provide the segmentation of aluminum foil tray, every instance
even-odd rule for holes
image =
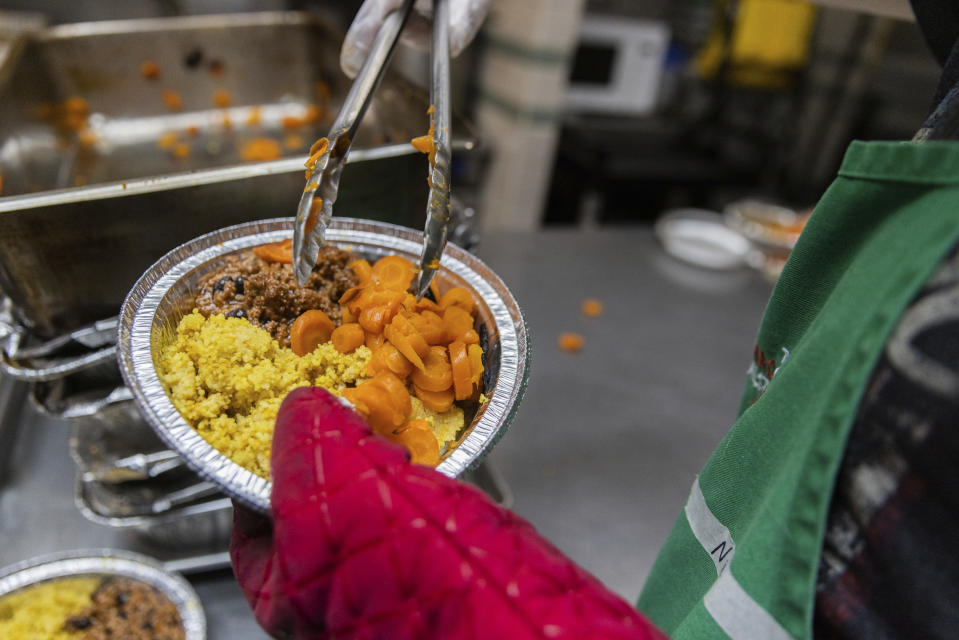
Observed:
[[[187,581],[179,575],[166,570],[152,558],[131,552],[108,549],[94,549],[62,552],[30,559],[0,570],[0,598],[30,586],[57,579],[86,576],[121,576],[143,582],[156,588],[169,598],[177,608],[184,627],[186,640],[204,640],[206,636],[206,621],[200,601],[196,593]]]
[[[262,513],[269,512],[271,483],[227,459],[207,443],[178,413],[160,382],[153,361],[162,345],[173,339],[178,321],[193,309],[193,300],[203,277],[218,268],[229,255],[259,244],[289,238],[293,219],[286,218],[234,226],[200,237],[170,252],[151,267],[135,285],[122,306],[118,336],[119,366],[125,381],[144,416],[165,442],[202,476],[221,487],[226,494]],[[529,340],[522,312],[506,285],[479,259],[456,246],[448,244],[437,275],[442,288],[461,285],[470,289],[478,302],[478,321],[489,335],[485,356],[487,369],[485,394],[488,398],[436,469],[453,478],[476,466],[509,425],[525,391],[529,368]],[[423,243],[422,233],[395,225],[354,219],[335,218],[327,233],[327,241],[372,259],[391,253],[402,255],[417,262]]]

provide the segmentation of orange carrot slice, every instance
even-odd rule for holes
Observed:
[[[339,352],[344,354],[353,352],[357,348],[365,343],[365,332],[359,324],[353,323],[346,323],[335,328],[332,332],[330,339],[333,345]]]
[[[430,347],[422,336],[402,314],[396,314],[391,323],[384,328],[383,336],[391,343],[418,369],[426,369],[422,359],[429,351]]]
[[[419,419],[411,421],[405,425],[390,439],[405,446],[410,453],[412,463],[434,467],[440,463],[439,443],[435,436],[430,429],[428,423],[424,420]]]
[[[292,263],[292,238],[280,241],[256,246],[253,249],[254,254],[264,260],[269,262],[284,263],[288,264]]]
[[[358,281],[361,286],[369,282],[371,277],[372,267],[368,261],[364,259],[351,261],[348,265],[352,270],[356,276]]]
[[[302,356],[312,352],[317,346],[329,341],[335,326],[327,314],[320,310],[308,310],[298,316],[291,327],[290,334],[291,348],[296,355]]]
[[[582,335],[575,333],[568,333],[561,333],[558,339],[558,344],[561,350],[568,352],[577,352],[581,350],[584,344],[584,339]]]
[[[382,372],[374,377],[370,382],[374,387],[387,394],[395,410],[394,423],[401,424],[406,421],[412,410],[411,397],[406,385],[400,378],[393,374],[388,372]]]
[[[447,349],[441,346],[432,346],[423,360],[424,368],[418,369],[411,374],[411,378],[414,384],[427,391],[439,392],[450,389],[453,383],[452,372]]]
[[[471,375],[471,382],[475,385],[480,385],[482,381],[482,376],[484,369],[482,358],[483,354],[482,348],[478,345],[472,344],[467,348],[470,365]]]
[[[379,334],[367,333],[365,343],[366,345],[371,351],[376,349],[386,343],[386,339],[383,334]]]
[[[584,299],[581,304],[581,310],[583,314],[589,317],[597,317],[602,315],[604,308],[601,301],[594,299]]]
[[[397,255],[389,255],[381,258],[372,266],[372,280],[384,288],[392,289],[405,292],[409,287],[415,273],[415,268],[409,260]]]
[[[455,341],[448,346],[452,374],[454,395],[456,400],[466,400],[472,395],[473,391],[472,374],[466,346],[463,342]]]
[[[454,401],[454,393],[452,389],[448,389],[437,392],[429,391],[421,388],[414,384],[413,386],[414,392],[417,397],[423,404],[426,408],[439,413],[443,413],[450,410]]]
[[[447,344],[445,327],[442,318],[434,312],[427,310],[414,314],[410,314],[408,318],[410,322],[420,333],[429,345],[443,345]]]
[[[381,334],[385,326],[390,322],[397,311],[396,306],[387,304],[365,308],[359,315],[358,322],[361,327],[368,332],[376,334]]]
[[[462,287],[453,287],[445,292],[438,300],[439,306],[444,309],[453,306],[459,307],[471,315],[475,312],[475,303],[471,293],[466,289]]]
[[[447,342],[452,342],[457,340],[468,341],[466,336],[467,332],[472,331],[474,322],[473,318],[469,313],[458,306],[450,306],[443,310],[443,321]]]

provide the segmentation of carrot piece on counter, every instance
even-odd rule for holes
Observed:
[[[473,391],[472,374],[466,346],[463,342],[455,341],[448,345],[452,375],[454,395],[456,400],[466,400],[472,395]]]
[[[414,384],[413,386],[415,395],[423,404],[427,408],[438,413],[443,413],[450,410],[454,401],[454,393],[452,389],[448,389],[437,392],[425,390]]]
[[[228,91],[221,89],[216,89],[212,95],[212,101],[215,106],[221,108],[229,107],[232,101],[232,96]]]
[[[421,419],[417,419],[409,422],[400,429],[391,439],[407,448],[411,455],[411,463],[435,467],[440,462],[439,443],[426,421]]]
[[[147,60],[141,63],[140,72],[143,77],[147,79],[155,79],[159,76],[160,70],[158,65],[153,60]]]
[[[582,335],[575,333],[568,333],[561,333],[558,339],[558,344],[561,350],[568,352],[577,352],[581,350],[584,344],[584,339]]]
[[[292,239],[286,239],[281,241],[259,245],[253,248],[254,254],[264,260],[270,262],[283,263],[292,264]]]
[[[372,268],[372,280],[382,287],[405,292],[408,288],[415,274],[415,267],[409,260],[397,255],[387,255],[376,261]]]
[[[171,89],[165,89],[162,93],[162,99],[169,110],[176,111],[180,111],[183,107],[183,101],[181,95],[177,92]]]
[[[603,304],[599,300],[593,299],[584,299],[581,304],[581,310],[583,314],[589,317],[597,317],[602,315],[604,308]]]
[[[348,266],[353,272],[357,278],[360,286],[364,285],[369,282],[371,277],[372,267],[368,261],[364,259],[361,259],[350,262]]]
[[[350,353],[360,346],[365,344],[365,332],[359,324],[353,323],[345,323],[335,328],[332,332],[330,339],[337,350],[341,353]]]
[[[314,309],[306,311],[299,315],[293,323],[290,330],[291,348],[296,355],[302,356],[312,352],[317,346],[329,341],[335,327],[328,315],[323,311]]]
[[[447,349],[441,346],[432,346],[423,360],[425,368],[414,371],[410,376],[415,385],[427,391],[440,392],[451,388],[453,383],[452,372]]]
[[[453,306],[459,307],[471,315],[475,312],[475,303],[471,293],[466,289],[462,287],[453,287],[442,294],[438,301],[440,307],[444,309]]]

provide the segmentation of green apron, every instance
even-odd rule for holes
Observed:
[[[959,145],[950,142],[902,143],[854,143],[849,147],[836,180],[826,192],[800,238],[774,290],[762,320],[738,420],[722,440],[693,485],[688,501],[658,556],[637,606],[671,638],[795,639],[811,638],[815,583],[832,490],[861,394],[886,340],[909,301],[959,237]]]

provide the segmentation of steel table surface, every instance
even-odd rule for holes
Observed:
[[[634,602],[658,550],[683,505],[696,472],[733,421],[761,315],[771,286],[752,271],[709,272],[675,261],[661,251],[649,226],[629,226],[594,230],[552,229],[528,233],[491,233],[484,236],[476,252],[504,279],[523,308],[532,339],[532,367],[528,391],[512,426],[491,455],[490,462],[510,487],[514,510],[532,522],[544,536],[627,600]],[[73,504],[74,465],[68,453],[67,424],[42,415],[29,406],[6,407],[0,427],[0,447],[9,448],[6,474],[0,469],[0,566],[61,549],[115,547],[143,551],[136,537],[86,521]],[[264,638],[228,569],[187,575],[202,599],[212,640]],[[582,351],[568,354],[557,347],[558,334],[569,331],[584,335]],[[598,298],[605,306],[602,316],[590,318],[579,312],[584,298]],[[21,394],[7,403],[23,402]]]

